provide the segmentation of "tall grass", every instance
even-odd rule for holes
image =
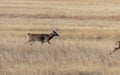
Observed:
[[[119,1],[117,0],[114,1],[112,0],[107,1],[103,0],[98,1],[98,0],[91,1],[89,0],[74,0],[76,1],[69,0],[71,1],[65,0],[49,0],[34,0],[36,1],[30,0],[25,1],[21,0],[10,0],[12,1],[6,0],[1,0],[0,3],[0,75],[120,75],[120,51],[119,51],[115,53],[111,56],[109,55],[113,50],[116,46],[115,41],[119,40],[120,35],[119,20],[120,20]],[[32,47],[28,44],[23,43],[28,40],[27,39],[26,37],[28,32],[31,33],[50,33],[53,27],[56,27],[56,29],[60,36],[55,38],[51,40],[51,45],[44,43],[42,46],[40,42],[35,42]]]
[[[105,75],[107,74],[112,75],[118,73],[119,73],[119,69],[120,63],[119,53],[114,54],[116,55],[110,56],[109,53],[113,50],[114,44],[112,41],[83,41],[78,39],[72,40],[67,40],[59,39],[52,41],[52,45],[50,45],[46,43],[42,45],[38,42],[34,43],[34,45],[32,46],[22,43],[25,41],[23,39],[19,40],[15,39],[7,39],[9,40],[3,39],[0,44],[0,60],[1,64],[0,66],[1,68],[0,73],[3,74],[11,74],[15,75],[28,74],[32,75],[37,74],[52,75],[53,73],[57,75],[61,74],[75,75],[73,74],[82,75]]]

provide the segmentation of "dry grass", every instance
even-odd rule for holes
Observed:
[[[107,1],[103,0],[93,0],[95,1],[87,0],[73,0],[75,1],[70,0],[68,3],[68,0],[51,0],[53,1],[45,0],[34,0],[36,1],[30,0],[25,0],[27,1],[19,0],[10,0],[12,1],[5,0],[1,0],[0,3],[0,75],[120,75],[120,51],[117,52],[111,56],[109,55],[116,46],[115,41],[119,40],[120,35],[119,20],[120,20],[119,1],[117,0],[114,1],[112,0]],[[51,40],[52,45],[50,45],[46,43],[42,45],[38,42],[34,43],[34,45],[32,46],[23,43],[26,41],[26,35],[28,32],[33,33],[50,33],[50,31],[52,27],[56,27],[57,31],[60,35],[60,37],[55,37],[55,38]]]
[[[64,40],[60,39],[52,41],[52,45],[47,44],[47,43],[41,46],[39,43],[36,43],[32,46],[26,45],[28,44],[23,44],[24,41],[20,39],[11,39],[9,38],[8,40],[4,39],[1,41],[0,46],[0,51],[1,59],[0,57],[1,66],[0,64],[1,70],[1,74],[14,74],[12,75],[31,74],[29,75],[39,74],[52,75],[53,73],[57,75],[62,74],[75,75],[73,74],[82,75],[105,75],[107,74],[112,75],[118,73],[118,74],[120,73],[119,70],[120,68],[117,66],[120,66],[119,55],[119,53],[116,53],[116,55],[111,56],[108,54],[112,51],[114,44],[112,41],[108,41],[104,42],[105,41],[83,41],[78,39],[72,40]]]

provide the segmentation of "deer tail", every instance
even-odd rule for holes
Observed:
[[[27,33],[27,35],[30,35],[30,33]]]

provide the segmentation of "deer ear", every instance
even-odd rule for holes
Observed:
[[[52,29],[52,32],[56,31],[56,28],[54,26]]]

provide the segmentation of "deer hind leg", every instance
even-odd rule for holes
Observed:
[[[24,44],[27,44],[31,41],[25,41]]]
[[[120,49],[120,47],[118,47],[114,49],[113,52],[115,52]]]
[[[29,41],[25,41],[24,44],[27,44],[31,42],[31,40],[27,40]]]
[[[32,46],[34,41],[31,41],[30,44]]]
[[[115,47],[112,53],[109,54],[111,55],[120,49],[120,41],[117,41],[116,44],[118,43],[118,47]]]
[[[114,52],[118,50],[118,48],[116,48],[112,51]]]
[[[109,54],[111,55],[120,49],[120,47],[116,47],[113,51],[113,52]]]
[[[26,42],[24,43],[28,43],[27,44],[31,42],[33,40],[29,40]]]
[[[26,43],[32,46],[34,41],[35,40],[28,40]]]

